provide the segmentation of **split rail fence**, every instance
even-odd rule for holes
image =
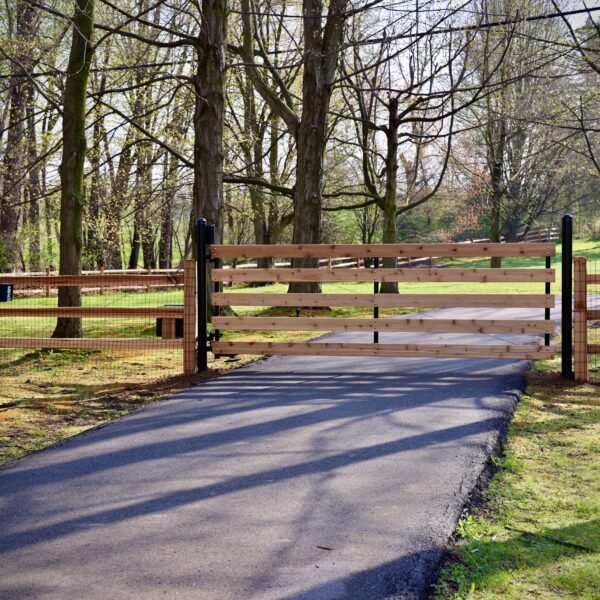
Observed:
[[[588,321],[600,321],[600,309],[591,309],[589,305],[588,286],[593,285],[600,285],[600,273],[589,273],[586,257],[577,256],[574,261],[574,374],[576,383],[589,381],[588,361],[589,355],[600,355],[600,344],[588,344]]]
[[[137,337],[119,338],[101,337],[85,338],[35,337],[0,337],[0,348],[103,350],[134,350],[145,351],[182,349],[183,353],[183,369],[186,374],[195,373],[196,366],[196,260],[186,260],[183,272],[163,274],[119,274],[107,273],[66,276],[56,275],[1,275],[0,281],[17,287],[44,288],[78,287],[82,290],[111,290],[183,287],[184,306],[137,306],[129,307],[101,306],[0,308],[0,318],[34,318],[39,317],[108,319],[133,318],[147,319],[151,318],[162,319],[162,336],[158,338]],[[176,322],[183,319],[183,338],[177,338],[175,334]]]
[[[556,301],[549,288],[555,280],[555,272],[551,265],[551,257],[555,255],[555,245],[551,243],[477,244],[280,245],[206,245],[204,259],[214,262],[211,277],[214,289],[211,299],[216,311],[212,323],[215,330],[211,336],[203,333],[204,307],[200,308],[200,329],[199,354],[211,350],[216,355],[306,355],[474,358],[539,359],[552,357],[554,353],[549,341],[555,325],[549,314]],[[544,284],[544,293],[534,294],[378,294],[382,282],[538,282]],[[540,334],[545,342],[536,344],[497,343],[489,345],[379,343],[379,332],[497,333]],[[545,257],[545,268],[421,268],[417,269],[379,268],[380,258],[415,257],[457,257],[480,258],[501,257]],[[544,319],[455,319],[379,318],[379,308],[544,308]],[[221,340],[221,330],[344,331],[373,331],[373,343],[309,342],[288,342]],[[250,282],[374,282],[374,293],[367,294],[223,292],[222,284]],[[318,307],[373,307],[373,318],[274,317],[237,316],[219,316],[219,306],[290,307],[298,309]],[[317,266],[319,259],[334,259],[340,257],[351,257],[357,260],[368,259],[374,264],[374,268],[284,268],[241,270],[222,268],[222,260],[270,258],[304,259]],[[207,362],[205,357],[199,357],[199,367],[203,368]],[[199,240],[205,239],[199,230]]]

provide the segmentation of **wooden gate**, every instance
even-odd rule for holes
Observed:
[[[554,243],[485,243],[478,244],[278,245],[207,245],[207,258],[213,262],[211,277],[215,290],[211,298],[215,309],[211,349],[217,355],[313,355],[523,359],[540,359],[552,357],[555,350],[548,345],[555,326],[549,314],[556,300],[549,287],[555,279],[555,271],[551,267],[551,258],[556,252]],[[381,282],[460,282],[499,283],[537,282],[544,285],[542,293],[447,294],[377,293]],[[540,319],[480,319],[378,318],[379,307],[410,308],[544,308]],[[539,343],[516,344],[503,342],[483,345],[408,343],[378,343],[379,332],[473,333],[492,334],[537,334],[541,336]],[[221,330],[343,331],[374,332],[373,343],[244,341],[219,339]],[[374,282],[374,293],[316,293],[302,294],[239,290],[223,291],[223,283],[236,284],[254,282]],[[288,316],[219,316],[219,306],[292,307],[299,309],[317,307],[373,307],[373,318],[351,318]],[[440,268],[432,266],[415,268],[405,266],[407,259],[430,258],[487,258],[495,257],[545,258],[545,268]],[[328,259],[328,266],[321,268],[223,268],[222,260],[261,259]],[[400,258],[399,268],[378,268],[380,258]],[[341,258],[357,261],[355,268],[329,266],[332,260]],[[363,267],[365,259],[374,267]]]

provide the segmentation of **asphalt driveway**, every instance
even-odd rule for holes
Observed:
[[[441,552],[470,493],[512,414],[523,386],[527,361],[374,358],[274,357],[197,386],[114,423],[27,458],[0,473],[0,598],[8,600],[167,599],[266,600],[410,599],[425,596]],[[437,342],[441,335],[384,334],[380,340]],[[433,318],[465,317],[465,309],[427,313]],[[453,337],[456,343],[495,343],[489,339],[466,335]],[[330,339],[360,341],[364,337],[342,333]],[[516,317],[515,311],[492,311],[498,318]],[[518,317],[540,314],[519,311]],[[485,309],[476,316],[491,317]]]

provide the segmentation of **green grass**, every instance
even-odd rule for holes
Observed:
[[[150,307],[183,303],[183,291],[179,289],[144,292],[122,292],[88,295],[84,295],[82,301],[83,306],[90,307]],[[155,323],[153,319],[97,319],[92,318],[83,320],[85,337],[155,337]],[[0,337],[51,337],[57,319],[43,317],[14,319],[0,318]],[[57,297],[35,297],[16,298],[11,302],[9,308],[45,308],[57,306]]]
[[[600,261],[600,241],[596,240],[574,240],[573,247],[573,256],[586,256],[589,262]],[[504,258],[502,261],[502,267],[509,268],[541,268],[545,266],[545,259],[536,257],[530,258],[520,258]],[[552,266],[556,271],[556,281],[552,285],[552,291],[560,294],[562,269],[561,265],[562,253],[562,246],[559,242],[556,247],[556,256],[552,257]],[[460,266],[472,268],[482,268],[489,267],[489,259],[478,259],[463,258],[445,262],[449,267]],[[535,284],[529,284],[518,284],[509,288],[504,284],[483,284],[491,286],[495,285],[510,293],[510,289],[517,291],[530,291]],[[459,284],[462,285],[469,285],[477,287],[482,284]],[[543,289],[543,284],[537,284],[542,291]]]
[[[456,541],[444,566],[437,587],[437,598],[470,599],[575,598],[593,600],[600,596],[600,386],[576,385],[558,378],[559,361],[538,362],[535,371],[530,374],[526,393],[519,404],[507,439],[504,456],[496,461],[499,468],[484,496],[483,504],[459,522],[456,531]]]

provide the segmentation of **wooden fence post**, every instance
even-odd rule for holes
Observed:
[[[183,327],[184,331],[183,344],[183,366],[185,375],[191,375],[196,373],[197,362],[196,353],[196,260],[187,259],[184,265],[184,320]]]
[[[586,257],[575,257],[574,262],[574,374],[576,382],[586,382],[588,378],[587,339],[587,290]]]

